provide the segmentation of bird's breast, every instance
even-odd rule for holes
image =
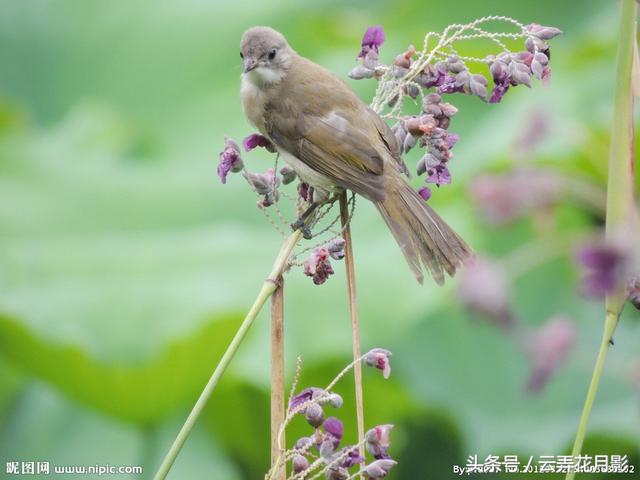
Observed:
[[[265,108],[267,101],[266,95],[262,88],[261,88],[249,79],[247,75],[243,75],[241,81],[240,96],[244,112],[250,122],[263,134],[265,133]]]

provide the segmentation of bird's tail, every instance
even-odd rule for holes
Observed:
[[[400,178],[396,178],[386,189],[387,197],[383,202],[374,202],[398,243],[411,269],[419,282],[423,283],[423,266],[430,272],[436,282],[441,285],[444,283],[444,270],[452,277],[458,268],[472,256],[472,251],[463,239],[449,227],[419,195],[413,188]]]

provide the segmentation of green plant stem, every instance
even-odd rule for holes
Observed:
[[[616,83],[608,169],[606,224],[607,239],[615,241],[621,232],[628,232],[635,227],[635,208],[633,184],[633,109],[632,84],[632,69],[636,38],[636,23],[637,5],[636,0],[622,0],[617,58]],[[584,405],[571,455],[575,457],[580,456],[586,434],[588,422],[595,399],[607,355],[618,320],[626,299],[626,285],[620,284],[606,299],[606,315],[602,340]],[[576,472],[568,472],[565,480],[572,480]]]
[[[634,178],[633,173],[633,102],[632,81],[633,59],[635,53],[637,2],[633,0],[623,0],[619,32],[614,103],[609,160],[607,194],[606,229],[607,239],[615,241],[618,237],[629,235],[635,226]],[[619,288],[607,297],[606,308],[608,312],[620,312],[627,296],[626,288]]]
[[[605,361],[618,320],[618,314],[609,313],[605,321],[605,326],[601,343],[584,405],[571,455],[574,457],[580,455],[586,434],[588,422],[599,384]],[[576,472],[568,472],[565,480],[570,480],[574,478]]]
[[[279,252],[271,272],[264,282],[256,299],[239,328],[198,399],[162,462],[153,480],[164,480],[169,472],[186,440],[214,390],[219,380],[227,368],[250,327],[265,303],[277,288],[277,280],[285,270],[290,254],[302,235],[299,229],[286,238]]]

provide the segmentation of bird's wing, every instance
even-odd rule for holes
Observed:
[[[385,121],[374,111],[370,108],[367,108],[367,113],[370,120],[377,130],[381,139],[384,143],[387,149],[397,164],[400,169],[400,171],[409,176],[409,172],[407,167],[401,156],[401,148],[391,130]]]
[[[372,130],[366,127],[360,129],[358,123],[363,122],[368,126],[366,119],[361,117],[359,121],[347,118],[348,114],[334,111],[321,116],[303,115],[296,120],[296,116],[290,117],[289,121],[282,119],[277,122],[272,122],[269,128],[269,134],[274,142],[314,170],[326,176],[339,185],[375,201],[383,201],[385,197],[382,174],[384,167],[384,161],[385,149],[379,139],[371,136]]]

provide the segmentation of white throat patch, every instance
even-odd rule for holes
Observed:
[[[259,67],[243,75],[256,86],[260,86],[279,83],[283,79],[286,74],[284,70],[279,69],[275,70],[263,67]]]

